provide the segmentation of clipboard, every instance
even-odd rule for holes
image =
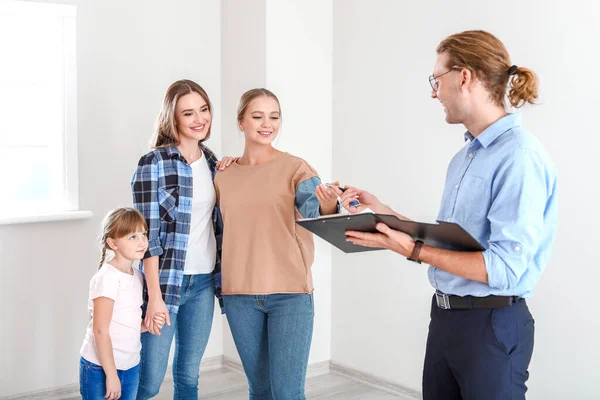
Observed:
[[[353,244],[346,241],[345,231],[351,230],[374,233],[378,232],[375,225],[380,221],[391,228],[408,234],[415,240],[420,240],[427,245],[444,249],[462,251],[482,251],[486,249],[458,224],[440,221],[435,224],[401,220],[393,215],[369,213],[361,214],[327,216],[311,219],[304,219],[296,220],[297,224],[307,229],[344,252],[352,253],[378,250],[382,248],[370,248]]]

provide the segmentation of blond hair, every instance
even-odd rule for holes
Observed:
[[[279,100],[275,94],[269,90],[264,88],[256,88],[247,91],[241,96],[237,111],[237,118],[238,122],[242,121],[245,114],[250,103],[255,99],[262,96],[267,97],[273,98],[277,102],[279,110],[280,118],[281,116],[281,108]]]
[[[99,266],[101,268],[106,258],[106,253],[109,248],[107,241],[108,238],[119,239],[137,231],[147,231],[148,227],[144,216],[136,209],[129,207],[122,207],[110,211],[104,218],[102,224],[102,228],[100,240],[102,254]]]

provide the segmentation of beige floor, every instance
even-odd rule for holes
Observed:
[[[306,395],[308,399],[346,400],[410,400],[414,399],[375,388],[334,372],[312,377],[307,379],[306,388]],[[201,371],[199,397],[200,399],[223,400],[248,400],[248,389],[245,376],[239,371],[226,368]],[[78,385],[71,385],[51,392],[34,393],[10,398],[14,400],[74,400],[81,399]],[[163,383],[160,394],[154,399],[159,400],[171,400],[173,396],[172,380],[168,379]]]
[[[348,400],[410,400],[410,399],[371,387],[334,373],[307,378],[306,391],[307,399]],[[201,372],[199,397],[203,399],[220,400],[248,400],[248,391],[245,376],[239,372],[221,368],[221,369]],[[172,382],[165,380],[157,400],[171,400],[173,396]]]

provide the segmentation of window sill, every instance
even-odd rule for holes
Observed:
[[[62,211],[64,212],[43,213],[32,215],[12,216],[14,217],[0,216],[0,225],[9,225],[30,223],[45,222],[62,221],[86,219],[92,218],[93,214],[91,211]]]

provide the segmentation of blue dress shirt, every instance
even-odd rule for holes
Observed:
[[[485,247],[483,255],[488,276],[488,284],[459,277],[432,266],[428,269],[428,277],[433,287],[446,294],[482,296],[493,295],[530,297],[542,273],[548,262],[557,227],[557,174],[555,166],[539,141],[530,133],[521,127],[520,114],[511,114],[498,120],[475,138],[470,132],[465,133],[466,145],[454,157],[449,165],[438,220],[458,223]]]

